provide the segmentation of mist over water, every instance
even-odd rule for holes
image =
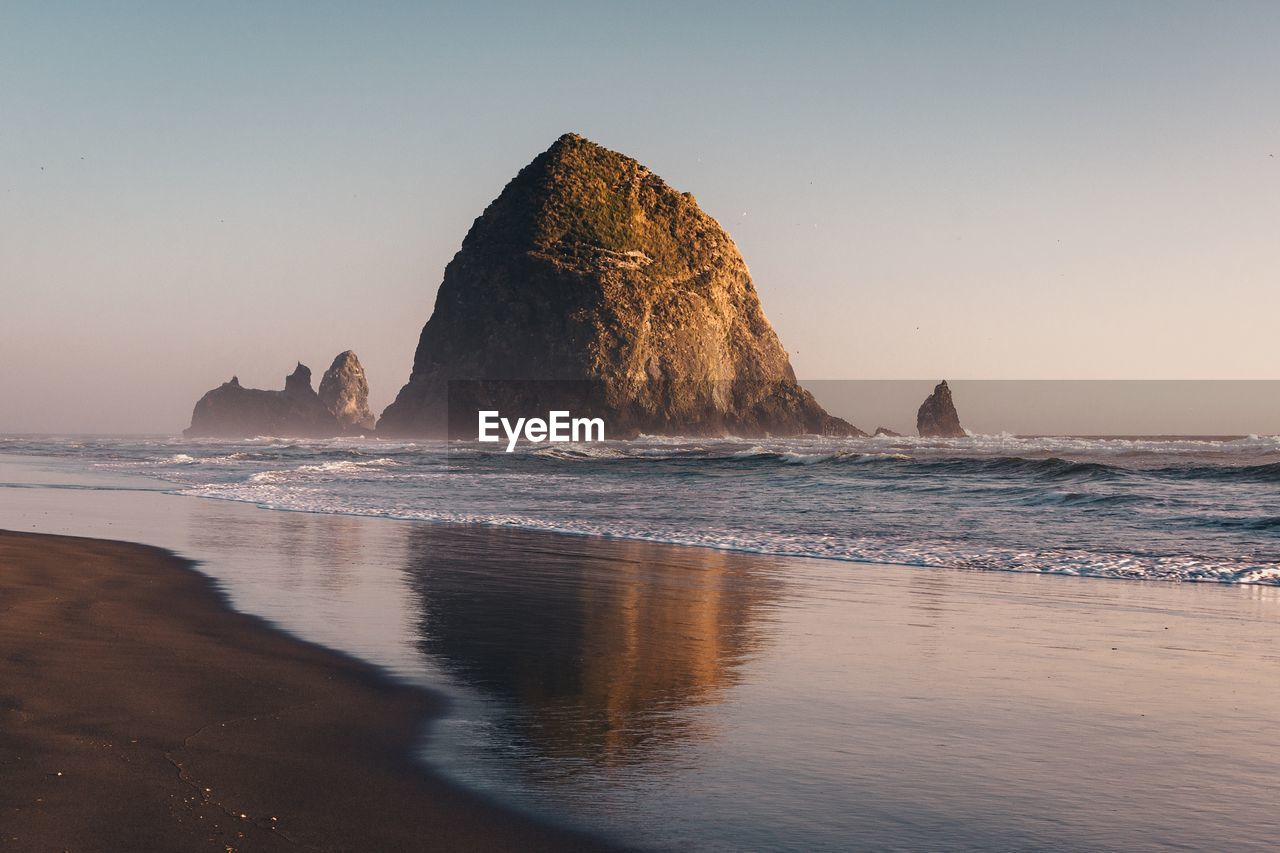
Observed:
[[[574,445],[523,445],[512,454],[474,443],[250,440],[237,442],[201,442],[164,439],[0,439],[0,450],[84,458],[103,469],[147,473],[186,495],[248,502],[275,509],[506,526],[774,554],[893,564],[1152,580],[1280,585],[1280,439],[1271,436],[1225,439],[1113,439],[976,436],[949,440],[905,438],[845,439],[802,438],[761,441],[659,439]]]

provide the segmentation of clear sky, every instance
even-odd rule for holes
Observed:
[[[635,157],[697,200],[735,236],[800,378],[1280,378],[1280,3],[747,3],[0,3],[0,431],[178,431],[201,393],[237,373],[245,384],[277,388],[298,358],[319,374],[338,351],[353,347],[367,366],[378,412],[404,381],[444,267],[473,220],[520,167],[569,129]]]

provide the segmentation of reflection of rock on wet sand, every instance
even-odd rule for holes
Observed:
[[[781,593],[779,578],[760,570],[766,564],[730,553],[482,528],[420,527],[410,532],[409,581],[421,599],[420,647],[451,673],[489,697],[514,706],[514,736],[539,754],[613,765],[640,760],[673,740],[700,736],[696,707],[719,700],[724,690],[735,683],[738,664],[758,650],[763,640],[762,622]]]

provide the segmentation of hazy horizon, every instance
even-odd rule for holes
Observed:
[[[1279,67],[1280,7],[1267,4],[1132,3],[1119,6],[800,4],[774,10],[729,5],[618,7],[569,3],[550,10],[492,3],[442,10],[392,2],[373,10],[326,4],[192,7],[16,4],[1,31],[0,252],[5,311],[0,312],[0,433],[167,433],[185,428],[198,397],[236,374],[245,386],[277,388],[299,360],[319,378],[337,352],[355,349],[369,374],[372,410],[379,414],[405,380],[443,272],[472,222],[515,173],[563,132],[574,131],[639,160],[697,201],[735,237],[798,376],[821,379],[1277,379],[1280,371],[1272,320],[1280,308],[1280,115],[1267,108]]]

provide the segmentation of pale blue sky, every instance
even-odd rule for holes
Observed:
[[[340,349],[355,348],[367,366],[378,411],[403,383],[444,267],[474,218],[519,168],[568,129],[637,158],[699,201],[740,243],[764,303],[802,378],[1280,378],[1280,280],[1280,3],[646,3],[642,4],[0,3],[0,431],[177,431],[200,393],[237,372],[245,383],[277,388],[297,358],[319,373]]]

